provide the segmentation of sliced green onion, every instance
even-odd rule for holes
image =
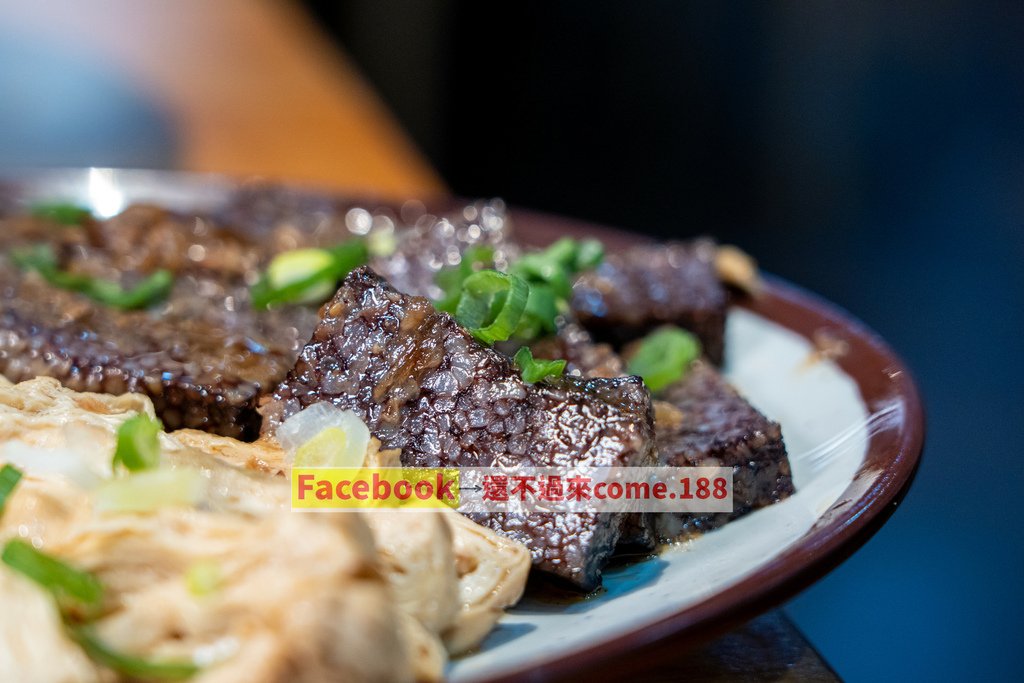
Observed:
[[[95,505],[97,510],[105,512],[148,512],[167,507],[194,507],[202,500],[207,481],[199,470],[188,468],[172,468],[166,467],[135,472],[129,477],[109,480],[100,485],[94,492]]]
[[[69,626],[72,638],[79,644],[91,659],[125,677],[142,680],[179,680],[191,677],[200,672],[200,667],[189,661],[173,661],[151,660],[117,651],[102,640],[91,626],[87,625]]]
[[[525,310],[529,295],[529,285],[520,277],[489,270],[471,274],[463,283],[462,295],[456,309],[455,317],[475,338],[483,343],[488,344],[509,339],[518,326]]]
[[[277,428],[276,439],[289,455],[295,467],[318,467],[359,468],[363,465],[371,437],[368,427],[358,415],[350,410],[343,410],[326,401],[313,404],[291,416]]]
[[[26,269],[34,269],[44,273],[53,270],[57,270],[58,266],[56,256],[51,247],[46,244],[37,244],[12,250],[10,256],[14,263],[20,267]]]
[[[578,241],[564,237],[541,251],[525,254],[510,265],[508,275],[525,281],[528,290],[527,303],[512,334],[516,339],[531,340],[555,332],[557,316],[567,309],[572,287],[572,278],[578,271],[596,266],[603,257],[603,247],[599,242],[592,240]],[[442,297],[434,303],[437,309],[454,314],[467,328],[479,330],[483,325],[468,324],[487,318],[487,311],[496,316],[502,297],[498,294],[483,301],[469,301],[463,305],[467,281],[476,274],[483,273],[478,266],[493,268],[494,254],[492,247],[474,247],[467,250],[458,266],[442,269],[434,280],[442,290]],[[474,333],[482,342],[492,337],[498,341],[503,341],[505,332],[502,328],[499,335]],[[518,310],[518,304],[509,311]]]
[[[99,607],[103,598],[103,587],[97,578],[89,573],[78,570],[36,549],[29,543],[20,539],[14,539],[7,542],[0,557],[4,564],[27,577],[54,595],[63,608],[68,607],[67,602],[93,610]]]
[[[366,449],[369,442],[369,431],[362,422],[355,418],[352,425],[347,428],[343,426],[328,426],[297,448],[294,454],[294,467],[317,467],[358,468],[362,466],[366,456]]]
[[[455,314],[463,289],[463,284],[468,277],[482,268],[491,268],[494,264],[494,248],[489,246],[475,245],[467,249],[458,265],[444,268],[435,275],[435,282],[443,291],[442,298],[435,303],[435,307],[439,310]]]
[[[284,252],[274,257],[262,279],[251,288],[252,305],[257,308],[266,308],[274,304],[289,303],[316,303],[324,301],[336,291],[338,282],[350,272],[368,261],[369,253],[364,240],[351,240],[329,249],[300,249]]]
[[[2,516],[6,502],[16,487],[22,477],[22,472],[18,469],[11,465],[5,464],[0,470],[0,518]]]
[[[186,571],[185,580],[189,593],[197,597],[204,597],[215,593],[223,583],[223,577],[220,565],[212,560],[199,560],[191,565]]]
[[[525,346],[519,349],[514,357],[514,361],[521,371],[522,379],[526,382],[532,384],[549,377],[561,377],[566,366],[566,360],[550,360],[534,359],[531,350]]]
[[[627,373],[641,376],[652,392],[657,392],[682,378],[691,363],[699,357],[701,352],[700,343],[694,335],[676,327],[663,327],[644,338],[635,352],[629,360],[627,366]]]
[[[604,245],[598,240],[589,239],[579,242],[575,256],[574,271],[579,272],[595,268],[604,260]]]
[[[80,225],[93,217],[90,210],[72,203],[55,201],[53,202],[40,202],[32,205],[30,211],[33,216],[50,220],[67,226]]]
[[[367,263],[369,259],[369,252],[366,243],[362,240],[350,240],[328,249],[334,260],[334,270],[336,280],[340,280],[353,270]]]
[[[152,418],[145,414],[140,413],[122,423],[117,431],[116,446],[112,464],[115,468],[119,464],[131,471],[138,471],[157,467],[160,461],[160,452],[159,435],[162,430],[162,426],[159,420]]]
[[[550,287],[542,284],[531,284],[527,305],[520,323],[513,336],[517,339],[526,340],[534,339],[556,332],[556,318],[561,312],[560,308],[562,301],[554,293]]]
[[[567,298],[571,293],[571,283],[569,270],[559,259],[548,252],[525,254],[513,264],[509,271],[522,277],[531,283],[542,283],[550,287],[555,294],[561,298]]]
[[[96,300],[107,305],[128,310],[132,310],[146,307],[165,298],[173,285],[173,276],[170,271],[161,269],[152,273],[133,287],[126,290],[116,283],[98,279],[94,279],[84,293]]]
[[[83,294],[101,303],[124,309],[136,309],[148,306],[166,297],[173,283],[173,275],[168,270],[157,270],[133,287],[125,291],[119,283],[89,276],[60,270],[55,254],[50,246],[44,244],[13,251],[10,256],[16,264],[23,268],[36,270],[45,280],[54,286]]]
[[[595,267],[603,260],[604,252],[602,244],[595,240],[576,241],[570,238],[562,238],[543,250],[524,255],[511,266],[510,270],[522,276],[530,282],[543,282],[548,284],[561,296],[567,298],[571,291],[571,280],[574,275],[583,270]]]
[[[392,254],[397,250],[398,244],[398,239],[393,229],[381,229],[372,231],[367,235],[366,240],[367,248],[370,255],[376,257],[386,257]]]
[[[328,250],[311,248],[288,251],[274,257],[268,267],[266,274],[268,284],[273,291],[281,292],[284,288],[300,283],[302,287],[291,300],[296,303],[310,303],[323,301],[333,293],[335,288],[332,281],[334,258]]]
[[[579,271],[596,266],[603,258],[603,245],[595,240],[576,241],[569,237],[558,240],[542,251],[525,254],[511,265],[509,271],[527,281],[531,289],[526,313],[515,335],[517,339],[528,340],[556,332],[556,317],[568,308],[568,300],[571,296],[573,278]]]

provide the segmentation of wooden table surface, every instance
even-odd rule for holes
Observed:
[[[92,63],[104,77],[115,78],[169,121],[168,166],[184,170],[260,176],[399,197],[424,196],[446,191],[443,183],[349,59],[319,31],[298,5],[281,0],[176,0],[165,2],[134,0],[37,0],[30,2],[0,0],[0,30],[29,44],[57,47],[72,62]],[[837,680],[834,673],[780,611],[762,617],[696,650],[681,642],[666,642],[649,660],[629,663],[629,679],[650,681],[689,680],[732,681]],[[74,102],[56,113],[58,122],[75,123]],[[26,63],[26,78],[38,77]]]

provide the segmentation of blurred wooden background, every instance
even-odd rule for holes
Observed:
[[[175,0],[169,3],[132,0],[36,0],[32,2],[0,1],[0,37],[10,35],[45,50],[66,54],[68,62],[94,62],[102,72],[111,73],[168,117],[173,136],[173,164],[180,169],[273,177],[403,196],[428,194],[443,190],[443,183],[349,61],[315,26],[298,5],[282,0]],[[21,106],[8,89],[0,109]],[[40,74],[62,88],[59,74]],[[68,110],[44,115],[81,116],[77,111]],[[36,65],[24,63],[23,73],[32,74]],[[43,69],[58,70],[50,61],[41,61]],[[73,85],[88,95],[88,83]]]

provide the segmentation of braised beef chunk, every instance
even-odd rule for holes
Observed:
[[[571,303],[573,312],[582,324],[599,338],[606,338],[615,342],[625,342],[661,325],[673,324],[687,329],[699,337],[705,354],[714,364],[721,364],[723,356],[727,293],[716,274],[714,265],[715,245],[711,240],[701,239],[688,243],[637,246],[621,254],[611,254],[593,271],[583,274],[576,282]]]
[[[552,382],[525,384],[507,356],[479,344],[447,314],[437,312],[427,299],[400,293],[365,267],[350,273],[333,299],[322,308],[322,319],[308,345],[304,348],[294,369],[261,408],[265,421],[264,430],[272,432],[282,420],[314,402],[328,401],[358,413],[387,448],[401,448],[403,464],[414,466],[472,466],[653,465],[653,413],[647,390],[637,377],[585,379],[567,376]],[[479,521],[528,545],[537,568],[556,575],[587,591],[600,583],[600,569],[614,549],[619,534],[622,514],[542,515],[521,518],[495,514]]]
[[[176,279],[170,298],[158,311],[125,311],[104,306],[78,294],[47,285],[39,275],[0,265],[0,288],[5,292],[0,307],[0,374],[15,382],[42,375],[54,377],[73,390],[117,394],[136,391],[148,395],[167,429],[190,427],[250,440],[258,436],[260,419],[255,407],[259,392],[275,386],[293,364],[303,338],[315,321],[315,312],[297,309],[256,315],[243,302],[237,311],[224,308],[227,298],[245,302],[245,287],[227,287],[200,276],[183,276]]]
[[[790,466],[779,425],[765,417],[736,392],[715,369],[697,361],[682,380],[666,389],[656,407],[657,442],[660,464],[679,467],[696,466],[731,466],[734,470],[734,511],[730,513],[686,514],[667,514],[656,516],[657,530],[665,540],[674,540],[715,528],[754,510],[782,500],[794,493]]]
[[[564,320],[560,322],[557,334],[532,343],[531,347],[534,357],[548,359],[563,359],[567,360],[566,373],[586,377],[619,377],[625,374],[623,361],[609,344],[595,342],[589,333],[575,321]]]
[[[551,359],[561,358],[567,360],[566,372],[584,377],[621,377],[625,375],[625,365],[622,359],[608,344],[596,343],[587,331],[575,321],[561,320],[556,335],[531,343],[531,349],[535,357]],[[650,513],[625,513],[616,553],[636,554],[649,552],[655,549],[657,541]]]

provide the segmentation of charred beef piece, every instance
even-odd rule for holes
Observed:
[[[167,429],[190,427],[248,440],[257,437],[261,420],[255,406],[258,394],[279,382],[293,364],[302,340],[315,323],[315,312],[303,309],[256,314],[247,308],[245,287],[228,287],[218,281],[191,275],[177,277],[170,299],[155,311],[125,311],[104,306],[76,293],[49,286],[35,272],[22,272],[0,260],[0,373],[15,382],[43,375],[58,378],[65,386],[80,391],[111,393],[138,392],[148,395]]]
[[[567,360],[566,373],[586,377],[601,377],[610,378],[623,376],[625,372],[623,361],[609,344],[596,343],[588,332],[575,321],[564,320],[559,323],[558,331],[556,335],[539,340],[531,344],[531,349],[535,358],[556,359],[563,359]]]
[[[575,283],[571,307],[578,320],[598,338],[624,343],[661,325],[672,324],[685,328],[699,337],[705,354],[715,364],[721,364],[723,357],[727,294],[715,271],[714,262],[716,245],[709,239],[700,239],[689,243],[675,243],[635,247],[621,254],[611,254],[593,271],[583,274]]]
[[[567,359],[566,372],[583,377],[625,377],[625,365],[622,359],[608,344],[596,343],[585,329],[575,322],[564,320],[559,323],[558,334],[532,343],[531,349],[536,358]],[[647,553],[657,548],[658,538],[654,526],[654,517],[649,513],[625,513],[616,554],[638,554]]]
[[[734,471],[734,511],[730,513],[684,514],[663,514],[655,516],[657,531],[664,540],[676,540],[716,528],[754,510],[782,500],[794,493],[790,466],[779,425],[765,417],[736,392],[716,370],[705,363],[696,362],[684,378],[664,391],[656,405],[656,430],[660,464],[679,467],[732,466]]]
[[[648,392],[638,378],[588,379],[565,377],[551,383],[525,384],[507,356],[477,343],[450,315],[437,312],[427,299],[399,293],[366,267],[350,274],[334,298],[322,308],[322,320],[293,370],[262,407],[265,431],[272,432],[282,420],[314,402],[327,401],[358,413],[387,448],[401,448],[403,463],[410,466],[569,466],[578,464],[631,466],[654,465],[652,410]],[[478,521],[529,546],[535,566],[587,591],[599,585],[601,568],[613,551],[620,533],[622,514],[583,514],[489,515]]]

